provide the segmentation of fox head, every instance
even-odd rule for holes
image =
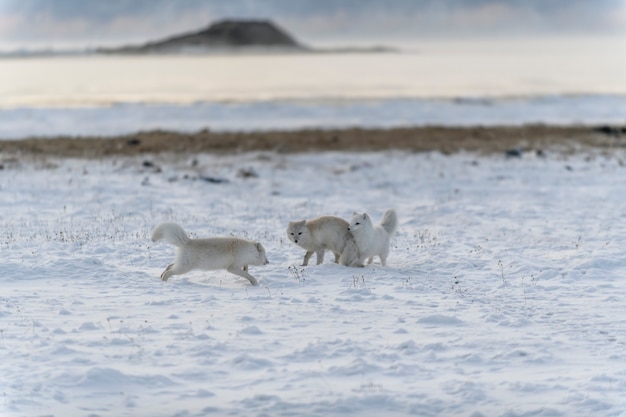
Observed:
[[[302,244],[308,240],[309,236],[309,230],[306,224],[306,220],[291,222],[288,224],[287,233],[289,240],[296,244]]]
[[[257,265],[264,265],[269,264],[269,262],[266,256],[266,252],[262,244],[257,242],[255,245],[256,249],[257,249],[256,260],[258,262]]]
[[[371,219],[367,213],[360,213],[354,212],[347,231],[355,232],[365,227],[371,227]]]

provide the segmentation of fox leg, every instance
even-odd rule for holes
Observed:
[[[310,258],[313,254],[315,252],[311,251],[307,251],[305,254],[302,266],[307,266]]]
[[[386,263],[389,252],[389,248],[388,248],[385,250],[380,254],[379,255],[381,262],[382,266],[386,266]]]
[[[324,257],[324,249],[322,249],[316,252],[317,261],[317,265],[319,265],[323,263]]]
[[[368,265],[372,264],[374,258],[373,256],[369,258],[367,263]]]
[[[244,267],[240,269],[239,267],[230,265],[227,269],[227,271],[231,273],[247,279],[250,281],[251,285],[258,285],[258,281],[250,274],[247,271],[248,267],[247,265],[243,266]]]
[[[355,244],[347,245],[346,246],[341,254],[339,258],[339,264],[346,266],[355,267],[362,267],[364,266],[357,248]]]
[[[167,281],[167,279],[173,275],[181,275],[191,271],[191,268],[183,268],[178,264],[175,261],[173,264],[169,264],[165,270],[161,275],[161,281]]]
[[[345,266],[354,267],[364,267],[364,265],[362,261],[357,257],[356,257],[352,259],[346,259],[346,258],[342,256],[340,260],[340,264]]]
[[[363,258],[357,257],[359,258],[355,258],[347,264],[347,266],[356,267],[364,267],[365,265],[365,258]]]
[[[169,265],[168,265],[161,275],[160,278],[161,276],[162,281],[167,281],[170,276],[174,275],[173,271],[172,271],[174,267],[174,263],[173,263]]]
[[[337,252],[335,252],[334,255],[335,259],[334,260],[335,263],[339,263],[339,261],[341,254]]]

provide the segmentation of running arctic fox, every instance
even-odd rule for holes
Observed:
[[[190,239],[180,224],[165,222],[156,226],[152,233],[152,241],[158,241],[163,239],[167,242],[177,247],[176,252],[175,262],[169,265],[161,275],[162,281],[167,281],[170,276],[184,274],[194,269],[209,270],[224,269],[231,273],[248,279],[252,285],[258,285],[257,280],[248,273],[248,265],[264,265],[270,263],[267,259],[264,247],[260,243],[232,237],[222,237],[203,239]]]
[[[356,245],[352,236],[348,229],[348,222],[340,218],[332,216],[322,216],[309,220],[296,221],[288,223],[287,234],[288,238],[295,244],[306,250],[302,266],[306,266],[313,253],[316,253],[317,261],[318,265],[323,263],[325,250],[330,250],[335,256],[335,262],[344,265],[352,266],[358,259]],[[353,248],[343,256],[342,255],[347,247]]]
[[[368,258],[368,264],[372,264],[374,256],[379,256],[381,263],[385,267],[389,249],[390,238],[396,230],[397,224],[397,216],[395,210],[391,209],[385,212],[380,226],[374,226],[368,214],[355,212],[351,220],[348,230],[352,233],[358,249],[358,262],[362,264]]]

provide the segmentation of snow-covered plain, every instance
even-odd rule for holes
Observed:
[[[0,416],[315,416],[626,416],[626,195],[624,153],[600,154],[585,151],[569,157],[549,149],[541,156],[528,153],[513,159],[497,156],[383,153],[257,154],[176,157],[165,155],[146,159],[4,161],[0,176],[0,249],[2,256],[0,307]],[[398,211],[400,223],[386,267],[347,268],[330,263],[300,267],[303,251],[289,242],[284,232],[289,221],[326,214],[349,217],[353,210],[366,210],[377,220],[391,206]],[[237,235],[263,242],[271,265],[249,269],[261,281],[258,287],[225,272],[193,272],[161,283],[158,276],[175,255],[173,246],[149,241],[151,227],[164,220],[180,222],[193,236]]]
[[[93,107],[27,107],[0,109],[0,139],[21,139],[29,137],[78,136],[108,136],[133,134],[138,131],[160,129],[189,132],[207,129],[222,131],[289,130],[307,128],[386,128],[429,125],[464,126],[518,125],[540,123],[560,125],[583,124],[607,124],[622,125],[626,120],[626,95],[591,94],[574,96],[548,95],[514,98],[461,98],[449,99],[393,98],[379,99],[273,100],[236,103],[224,102],[199,102],[191,104],[170,104],[122,103]]]
[[[238,54],[182,56],[61,56],[18,58],[0,58],[0,139],[19,139],[31,136],[110,136],[156,129],[183,131],[212,130],[263,130],[344,127],[389,127],[423,125],[515,125],[533,123],[560,124],[624,124],[626,111],[626,55],[626,37],[570,38],[537,38],[530,39],[465,40],[447,41],[425,40],[400,46],[397,53],[259,54]]]

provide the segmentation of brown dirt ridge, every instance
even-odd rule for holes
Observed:
[[[149,131],[114,137],[75,137],[31,138],[16,140],[0,140],[0,156],[7,157],[21,155],[84,158],[99,158],[148,154],[175,153],[183,154],[208,153],[227,154],[260,151],[268,151],[280,153],[293,153],[335,151],[366,152],[388,150],[402,150],[412,152],[436,151],[447,154],[465,151],[486,154],[509,152],[543,151],[549,149],[557,149],[563,152],[574,152],[586,148],[612,149],[626,146],[626,128],[606,126],[567,126],[526,125],[522,126],[478,127],[444,127],[430,126],[382,129],[349,128],[343,129],[307,129],[287,131],[217,132],[206,130],[190,133],[166,131]]]

